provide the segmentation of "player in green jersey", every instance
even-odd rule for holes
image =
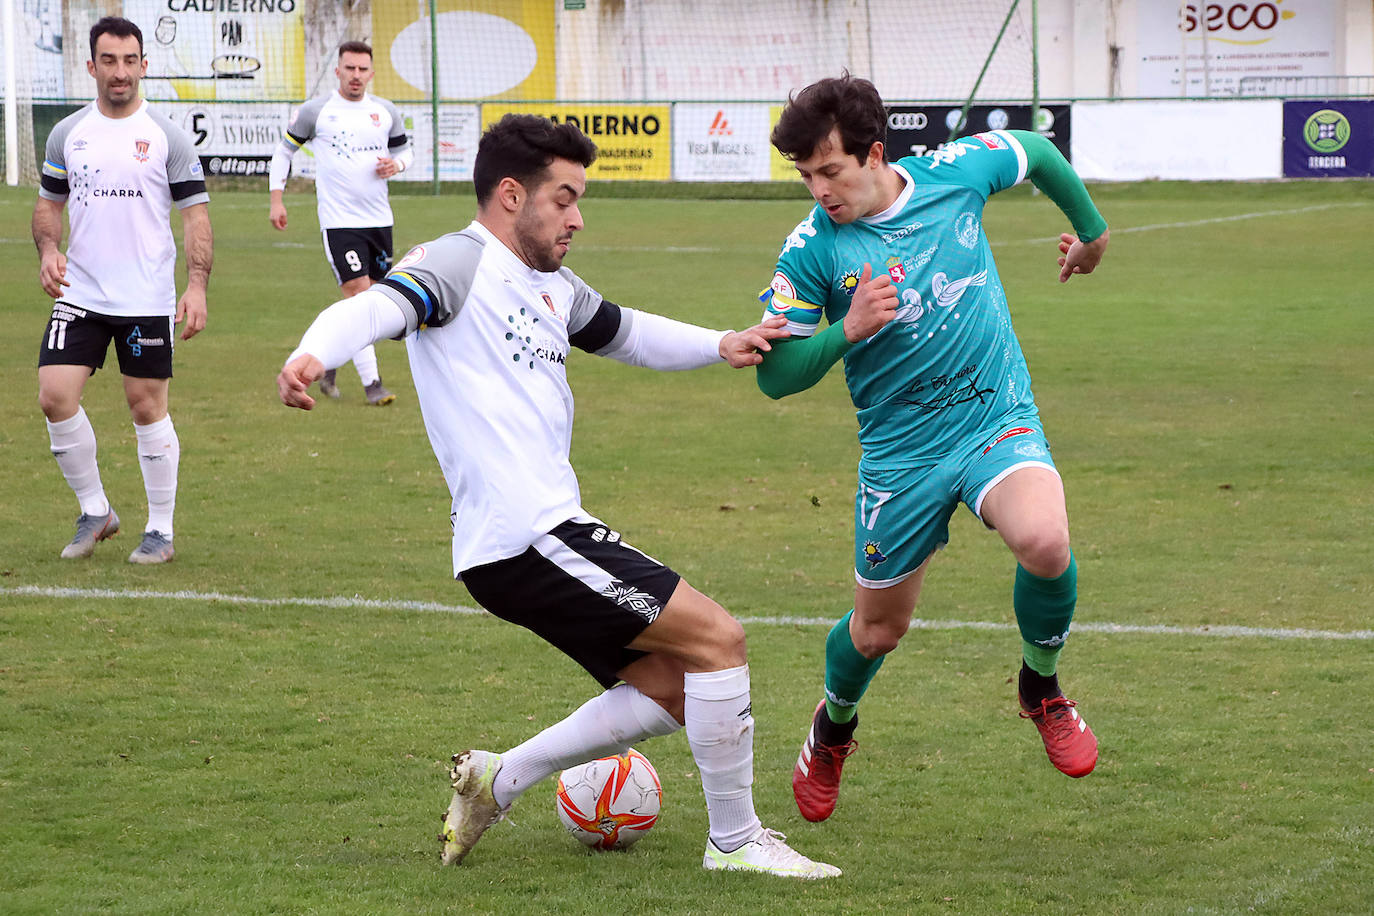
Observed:
[[[1064,211],[1076,233],[1060,236],[1060,282],[1096,269],[1108,244],[1108,230],[1077,174],[1046,137],[1027,131],[995,131],[964,138],[924,156],[888,161],[885,148],[886,110],[872,83],[846,75],[809,85],[791,98],[772,134],[773,145],[793,163],[817,204],[785,241],[772,282],[762,297],[768,314],[786,316],[792,339],[777,342],[758,368],[758,384],[775,399],[809,388],[840,358],[859,420],[861,449],[855,510],[855,601],[827,637],[825,691],[793,773],[794,797],[807,820],[824,820],[834,811],[844,760],[853,752],[857,705],[880,666],[908,629],[930,559],[948,540],[948,523],[960,501],[1004,540],[1017,562],[1012,602],[1023,642],[1018,691],[1022,716],[1035,722],[1053,765],[1074,778],[1090,773],[1097,761],[1097,739],[1057,683],[1057,664],[1076,604],[1076,577],[1062,483],[1050,454],[995,264],[980,222],[989,196],[1028,178]]]

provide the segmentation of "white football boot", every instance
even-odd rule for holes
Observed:
[[[794,878],[817,879],[842,875],[841,869],[828,864],[812,861],[786,844],[784,835],[768,828],[760,828],[759,833],[736,850],[728,853],[722,851],[708,838],[703,864],[706,870],[734,870],[758,872]]]
[[[444,831],[438,836],[442,846],[441,861],[443,865],[459,864],[485,831],[503,817],[506,809],[502,809],[495,800],[493,792],[494,779],[501,766],[500,754],[478,750],[470,750],[452,756],[453,765],[449,773],[454,794],[453,798],[444,816]]]

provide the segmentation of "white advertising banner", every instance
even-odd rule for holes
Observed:
[[[766,103],[677,103],[673,110],[673,179],[684,181],[767,181],[770,177],[770,154],[771,106]]]
[[[472,179],[476,153],[481,131],[480,108],[475,104],[442,104],[438,112],[439,179],[445,181],[464,181]],[[397,105],[405,121],[405,127],[414,151],[414,163],[396,180],[415,181],[431,181],[433,177],[433,158],[434,146],[433,113],[428,105]]]
[[[1137,39],[1139,54],[1137,96],[1237,95],[1241,78],[1247,76],[1326,76],[1342,73],[1346,0],[1279,0],[1256,2],[1198,0],[1181,4],[1172,0],[1137,0]],[[1186,75],[1187,92],[1180,88]]]
[[[1073,104],[1072,163],[1079,175],[1086,179],[1121,181],[1154,179],[1173,180],[1246,180],[1282,177],[1282,100],[1196,102],[1181,101],[1087,102]]]
[[[262,103],[184,102],[165,100],[151,102],[154,107],[165,112],[190,135],[197,153],[201,158],[207,175],[267,175],[271,157],[286,129],[291,106],[287,103]]]

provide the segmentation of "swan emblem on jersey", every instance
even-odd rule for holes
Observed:
[[[909,288],[902,290],[900,299],[902,304],[895,310],[894,321],[910,324],[915,324],[925,315],[925,307],[918,292]]]
[[[946,274],[942,271],[937,273],[932,277],[931,286],[932,293],[935,298],[935,304],[944,309],[948,309],[956,306],[969,286],[983,286],[986,282],[988,271],[984,270],[972,276],[949,281]]]
[[[784,255],[793,248],[805,248],[806,239],[817,235],[815,224],[816,213],[813,211],[804,221],[794,228],[787,238],[780,254]]]

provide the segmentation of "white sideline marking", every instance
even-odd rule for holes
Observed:
[[[1168,223],[1150,224],[1117,228],[1112,229],[1113,234],[1154,231],[1170,229],[1186,228],[1274,216],[1282,216],[1340,208],[1368,206],[1362,202],[1339,202],[1295,208],[1253,212],[1234,215]],[[993,248],[1024,244],[1040,244],[1059,241],[1059,236],[989,243]]]
[[[307,606],[339,609],[359,608],[430,611],[461,614],[486,614],[482,609],[421,601],[368,599],[360,596],[346,597],[303,597],[273,598],[227,594],[217,592],[93,589],[29,586],[10,588],[0,587],[0,594],[7,594],[38,597],[107,600],[144,599],[197,601],[259,606]]]
[[[358,596],[269,598],[212,592],[95,589],[31,586],[0,587],[0,593],[17,596],[105,600],[145,599],[195,601],[257,606],[303,606],[342,609],[351,608],[424,611],[470,615],[487,614],[483,609],[428,601],[371,599]],[[1160,624],[1152,625],[1082,622],[1074,625],[1073,631],[1117,634],[1323,640],[1374,640],[1374,630],[1339,631],[1298,628],[1263,628],[1227,625],[1186,627]],[[1017,629],[1014,623],[977,621],[913,619],[909,628],[928,630],[966,629],[1012,631]],[[738,620],[745,624],[832,627],[835,619],[822,617],[742,616]]]

